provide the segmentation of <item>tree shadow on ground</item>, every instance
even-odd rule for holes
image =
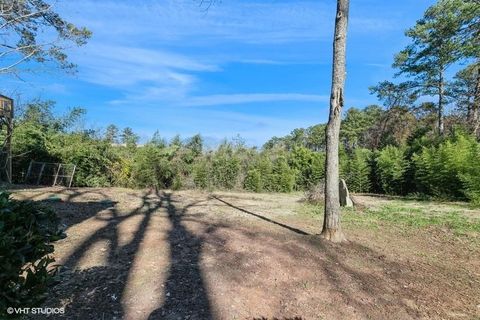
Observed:
[[[350,241],[345,244],[333,244],[301,230],[273,220],[254,212],[244,209],[226,201],[217,196],[211,197],[230,207],[293,232],[290,237],[282,237],[275,233],[257,230],[257,234],[235,228],[229,228],[248,236],[252,241],[264,243],[268,251],[273,250],[287,257],[287,264],[296,265],[298,260],[313,267],[311,274],[321,270],[325,283],[321,287],[336,292],[337,296],[341,299],[340,303],[344,303],[354,308],[356,314],[362,317],[383,317],[388,316],[388,310],[395,310],[397,316],[401,318],[418,318],[420,314],[414,303],[419,299],[418,293],[406,285],[421,282],[420,278],[413,272],[413,268],[411,264],[387,259],[384,255],[356,241]],[[218,254],[222,256],[222,262],[233,270],[240,261],[249,262],[247,257],[240,258],[231,252],[219,250]],[[237,268],[239,275],[234,272],[229,273],[231,280],[241,282],[244,278],[241,268]],[[296,296],[289,293],[291,288],[284,287],[284,299],[291,295],[293,300]],[[316,282],[314,278],[307,276],[308,281]],[[259,284],[268,287],[269,283]],[[299,237],[294,234],[305,236],[309,237]],[[365,269],[366,264],[371,270]]]
[[[353,313],[359,318],[418,318],[425,314],[419,312],[415,304],[421,296],[421,291],[412,290],[405,285],[426,281],[413,272],[414,263],[390,260],[373,249],[355,241],[340,245],[331,244],[300,230],[229,203],[217,196],[212,199],[269,223],[258,224],[255,228],[230,220],[219,221],[198,211],[198,207],[205,207],[206,199],[179,206],[172,193],[143,192],[140,206],[128,212],[120,212],[114,207],[105,209],[111,213],[107,216],[95,216],[96,208],[91,208],[89,215],[105,223],[80,243],[70,255],[64,259],[67,268],[61,275],[61,282],[54,288],[46,306],[66,305],[66,314],[57,318],[76,319],[121,319],[127,317],[124,302],[126,288],[133,271],[132,262],[139,253],[140,247],[153,215],[159,214],[169,227],[165,229],[165,239],[170,250],[166,263],[166,282],[159,290],[163,292],[163,300],[158,302],[150,313],[140,318],[157,319],[218,319],[217,306],[213,305],[210,296],[216,288],[207,286],[205,274],[221,274],[224,284],[233,288],[249,286],[272,288],[271,277],[254,277],[251,271],[275,269],[282,272],[290,272],[289,278],[272,290],[282,301],[295,301],[299,293],[296,288],[302,280],[314,284],[315,290],[309,303],[316,307],[326,302],[338,304],[338,318],[351,317]],[[79,261],[100,242],[108,243],[106,265],[76,271]],[[140,221],[130,241],[123,245],[119,244],[119,224],[136,215]],[[250,250],[244,250],[226,245],[237,235]],[[213,266],[203,266],[201,261],[206,254],[215,259]],[[316,295],[319,291],[327,291],[338,300]],[[264,254],[271,256],[269,263],[263,262]],[[194,223],[200,227],[193,232],[191,227]],[[157,275],[153,272],[149,276],[152,282]],[[341,310],[347,306],[356,312]],[[160,254],[152,259],[163,259]],[[79,203],[81,207],[93,205]]]
[[[186,213],[189,208],[195,206],[195,204],[189,204],[179,211],[174,205],[170,194],[164,194],[163,198],[166,202],[168,215],[172,227],[168,235],[168,240],[170,247],[170,266],[169,275],[165,287],[165,301],[161,307],[150,314],[149,319],[214,319],[210,303],[200,268],[200,260],[204,238],[197,236],[188,230],[184,225],[182,221]]]
[[[137,252],[153,213],[162,206],[162,201],[157,195],[144,192],[141,197],[142,204],[130,212],[121,213],[109,203],[109,217],[98,217],[94,215],[96,205],[92,203],[70,202],[71,206],[81,206],[75,210],[94,205],[89,210],[91,217],[104,221],[105,225],[99,228],[76,247],[68,256],[63,259],[63,270],[60,274],[60,283],[52,289],[54,295],[48,299],[45,305],[66,305],[66,313],[58,318],[71,319],[89,319],[93,317],[101,319],[122,319],[124,313],[122,302],[122,298],[134,258]],[[83,269],[78,269],[79,263],[84,256],[97,244],[102,242],[107,244],[106,253],[106,265]],[[132,239],[127,243],[120,247],[118,229],[120,222],[139,214],[141,219]]]
[[[8,190],[13,193],[16,199],[23,201],[32,201],[53,208],[61,220],[66,229],[85,220],[95,216],[100,212],[107,209],[115,207],[118,202],[111,200],[104,192],[99,189],[69,188],[58,188],[54,189],[46,188],[40,188],[37,186],[26,186],[22,185],[21,188],[15,188]],[[93,199],[87,201],[77,201],[77,198],[89,196]],[[31,194],[27,196],[23,195],[23,191]]]
[[[385,256],[366,246],[354,241],[339,245],[328,242],[322,239],[312,238],[309,243],[322,252],[322,259],[312,256],[322,268],[332,290],[339,294],[343,301],[354,308],[356,313],[368,318],[389,317],[389,311],[395,310],[395,318],[419,318],[420,315],[415,307],[416,294],[405,285],[420,280],[411,270],[411,265],[389,260]],[[350,257],[355,257],[356,261],[352,261]],[[410,305],[407,301],[412,301]]]
[[[214,195],[211,196],[211,197],[221,202],[230,207],[260,219],[279,226],[301,235],[308,235],[310,234],[304,231],[287,225],[276,221],[261,215],[234,205],[224,200],[218,196]]]
[[[66,305],[65,313],[58,318],[77,319],[87,319],[93,317],[103,319],[123,319],[126,315],[124,301],[127,286],[132,275],[132,265],[140,249],[140,245],[144,239],[153,214],[159,214],[165,217],[165,222],[171,225],[167,237],[170,249],[168,277],[163,287],[158,289],[164,290],[164,300],[162,306],[153,311],[147,318],[152,319],[214,319],[200,267],[200,257],[202,253],[203,237],[196,236],[183,225],[183,220],[188,209],[197,205],[197,201],[180,209],[176,208],[171,193],[143,193],[141,205],[129,212],[123,213],[111,205],[108,209],[97,207],[95,203],[70,202],[66,203],[55,203],[56,206],[79,206],[73,210],[87,210],[89,217],[105,223],[77,245],[67,257],[63,257],[63,270],[59,276],[59,283],[52,290],[52,295],[45,304],[49,306]],[[78,268],[82,258],[93,251],[99,243],[106,244],[106,265],[82,269]],[[119,224],[135,216],[141,216],[141,220],[132,239],[126,244],[119,246]],[[108,211],[109,215],[97,216],[98,210]],[[157,211],[162,208],[167,210]]]

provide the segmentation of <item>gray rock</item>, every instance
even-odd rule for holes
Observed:
[[[350,197],[348,189],[346,183],[344,179],[340,179],[339,186],[340,205],[346,207],[353,207],[353,202]]]

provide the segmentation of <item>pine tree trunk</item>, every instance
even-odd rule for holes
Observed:
[[[333,47],[333,69],[329,119],[326,130],[326,163],[325,186],[325,203],[324,222],[321,237],[334,242],[341,242],[346,240],[341,228],[340,221],[339,181],[339,136],[341,117],[341,113],[344,103],[344,87],[346,75],[346,41],[349,7],[349,0],[337,0],[337,9]]]
[[[444,114],[443,116],[444,110],[444,80],[443,69],[440,74],[439,84],[439,88],[438,111],[438,128],[437,128],[440,135],[444,135]]]
[[[477,74],[475,86],[474,96],[473,103],[471,107],[471,121],[472,131],[475,136],[480,139],[480,84],[480,61],[478,64],[477,70]]]

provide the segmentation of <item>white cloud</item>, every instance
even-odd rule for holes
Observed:
[[[80,67],[79,77],[86,81],[120,90],[120,96],[111,103],[116,104],[136,102],[168,102],[184,100],[183,105],[204,105],[235,104],[268,101],[324,101],[324,97],[291,93],[215,95],[196,97],[190,97],[202,79],[202,72],[221,72],[221,66],[232,62],[263,65],[282,65],[308,63],[320,63],[323,58],[319,55],[291,54],[292,51],[276,49],[300,42],[327,43],[330,47],[335,9],[334,2],[306,1],[241,1],[237,0],[219,1],[206,12],[193,0],[146,0],[139,2],[120,0],[116,1],[108,0],[103,1],[85,0],[72,5],[60,3],[67,19],[79,25],[85,25],[93,31],[93,37],[85,47],[73,53],[73,59]],[[388,27],[388,19],[352,18],[352,24],[357,32],[362,30],[369,31]],[[263,53],[257,48],[267,48]]]
[[[208,71],[217,70],[216,66],[205,64],[189,58],[183,55],[165,51],[157,48],[155,49],[149,49],[138,47],[132,47],[117,45],[107,45],[96,43],[87,47],[91,50],[87,51],[94,58],[113,60],[116,62],[130,64],[139,64],[154,67],[164,67],[194,71]]]
[[[216,39],[237,41],[253,43],[266,42],[270,43],[317,39],[323,36],[330,36],[334,5],[310,1],[279,2],[227,1],[219,2],[210,8],[207,12],[192,0],[154,0],[138,2],[128,1],[96,1],[88,0],[76,3],[75,12],[71,12],[71,6],[65,7],[74,22],[88,26],[93,29],[98,37],[108,36],[119,41],[134,36],[165,41],[175,41],[188,39],[194,42]]]
[[[110,45],[100,44],[93,42],[88,45],[80,56],[75,57],[80,66],[80,76],[91,82],[108,86],[117,87],[121,87],[128,86],[148,81],[156,83],[176,83],[181,86],[188,85],[194,81],[194,77],[185,72],[196,71],[210,71],[219,70],[216,66],[205,64],[180,54],[157,50],[134,47],[128,47],[116,45]]]
[[[220,105],[241,104],[259,102],[289,101],[299,101],[322,102],[328,101],[328,96],[310,94],[288,93],[251,93],[247,94],[224,94],[203,96],[191,97],[187,99],[181,104],[187,106],[209,106]]]
[[[392,30],[396,30],[400,25],[397,19],[389,18],[391,19],[385,18],[379,18],[375,17],[375,18],[364,16],[353,16],[350,20],[349,32],[356,33],[366,33],[375,34],[387,32]]]
[[[233,0],[219,1],[206,12],[195,0],[179,0],[107,1],[86,0],[77,2],[74,6],[64,4],[67,17],[76,23],[87,26],[94,30],[94,37],[114,39],[121,43],[129,42],[133,37],[137,37],[139,42],[148,39],[152,41],[161,41],[165,44],[186,41],[190,44],[202,44],[216,40],[258,44],[328,40],[332,37],[335,11],[335,1],[245,1]],[[394,12],[385,12],[382,17],[375,16],[375,10],[369,5],[360,5],[352,10],[350,25],[351,32],[375,33],[387,31],[399,25],[397,17],[393,18]]]

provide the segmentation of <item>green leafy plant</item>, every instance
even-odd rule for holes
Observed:
[[[44,300],[47,286],[52,282],[56,267],[51,264],[55,261],[50,255],[55,250],[51,243],[64,237],[64,233],[60,230],[59,219],[51,209],[39,205],[33,202],[17,201],[11,199],[8,193],[0,191],[0,259],[1,263],[0,276],[0,318],[4,318],[7,307],[32,307],[37,306]]]
[[[262,179],[261,173],[256,169],[250,169],[247,173],[244,183],[244,188],[247,190],[256,192],[260,192],[263,190]]]
[[[450,198],[465,198],[470,200],[475,203],[480,203],[480,169],[478,164],[480,163],[480,149],[479,145],[474,138],[467,135],[458,134],[451,139],[445,141],[436,146],[423,148],[420,153],[416,154],[413,158],[416,169],[416,179],[422,191],[429,194],[439,197]]]
[[[404,194],[404,175],[408,166],[408,162],[405,158],[405,153],[404,148],[401,148],[393,146],[387,146],[386,148],[380,151],[376,159],[377,167],[377,172],[383,191],[388,194]]]
[[[342,174],[345,178],[348,187],[351,192],[369,192],[371,184],[370,179],[370,173],[371,169],[370,165],[369,160],[371,153],[368,149],[356,149],[351,157],[347,159]]]

